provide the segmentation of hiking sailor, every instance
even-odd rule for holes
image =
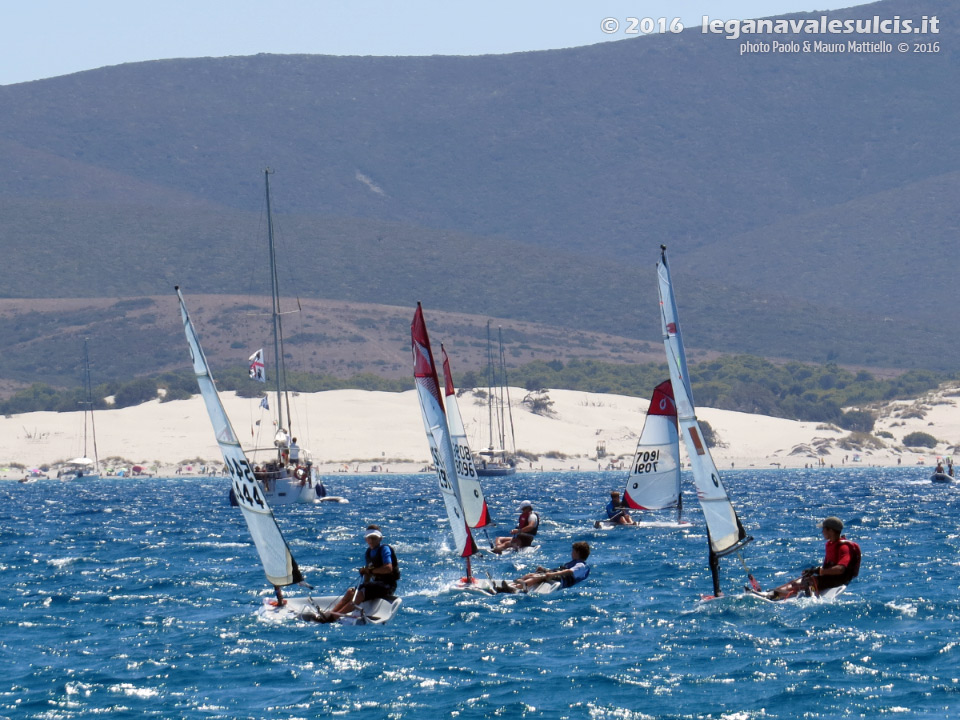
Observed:
[[[590,554],[590,548],[588,543],[583,541],[573,542],[570,561],[553,570],[538,566],[535,572],[527,574],[510,583],[504,581],[498,586],[493,587],[496,592],[507,593],[526,592],[531,588],[541,583],[559,581],[562,588],[568,588],[586,579],[590,573],[590,567],[585,563]]]
[[[859,573],[861,555],[859,545],[846,539],[842,534],[844,524],[839,518],[831,516],[825,519],[820,525],[826,543],[824,561],[822,565],[804,570],[801,578],[777,587],[766,596],[770,599],[775,600],[787,599],[801,592],[808,596],[818,596],[826,590],[850,583]]]
[[[377,525],[368,525],[365,535],[365,540],[368,546],[365,555],[365,566],[357,569],[364,579],[358,586],[349,588],[330,611],[321,612],[315,619],[321,622],[330,622],[352,612],[361,603],[367,600],[390,598],[394,595],[400,575],[397,559],[392,547],[382,543],[382,533]]]
[[[533,511],[532,503],[528,500],[521,503],[519,510],[520,514],[516,527],[511,530],[511,537],[500,537],[496,538],[493,552],[498,554],[508,549],[518,550],[531,545],[538,530],[540,519],[539,515]]]

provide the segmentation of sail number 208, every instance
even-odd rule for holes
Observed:
[[[653,451],[645,451],[638,453],[633,471],[634,474],[641,474],[656,471],[660,452],[658,449]]]

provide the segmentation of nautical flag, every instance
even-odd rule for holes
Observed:
[[[265,371],[263,357],[263,349],[261,348],[249,358],[250,363],[249,372],[250,378],[261,382],[265,382]]]
[[[268,398],[266,395],[261,399],[260,406],[260,407],[269,410]],[[258,423],[259,425],[259,420]]]

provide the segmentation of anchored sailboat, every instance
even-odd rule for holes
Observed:
[[[682,497],[680,486],[679,436],[677,426],[677,409],[672,390],[671,382],[667,380],[658,385],[654,390],[623,494],[624,503],[628,508],[650,512],[676,508],[676,520],[635,519],[635,526],[662,527],[689,527],[689,522],[682,521]],[[609,522],[601,522],[599,526],[614,525]]]
[[[722,595],[719,580],[719,558],[736,553],[754,539],[747,535],[731,503],[705,441],[696,416],[673,288],[666,256],[666,247],[661,245],[661,257],[657,268],[663,338],[680,427],[690,460],[698,497],[706,523],[709,549],[709,563],[713,584],[714,596]],[[748,572],[751,583],[756,583]]]
[[[498,360],[495,366],[493,358],[490,330],[490,321],[487,325],[488,394],[487,398],[488,412],[489,444],[488,448],[479,452],[480,460],[477,466],[478,476],[483,477],[507,476],[516,473],[515,461],[516,445],[507,377],[502,335],[502,329],[498,329]],[[510,450],[507,449],[508,425],[509,429]]]
[[[83,407],[83,455],[66,462],[58,472],[58,478],[65,481],[79,479],[99,479],[100,473],[93,408],[92,388],[89,364],[88,343],[85,339],[83,348],[84,368],[83,382],[84,400],[80,403]],[[93,452],[93,459],[88,456],[88,415],[89,419],[90,439]]]
[[[411,337],[416,387],[427,439],[454,539],[457,554],[466,560],[466,574],[460,583],[469,585],[478,582],[473,578],[470,558],[478,552],[464,508],[457,457],[440,390],[438,375],[420,303],[418,303],[411,327]]]
[[[281,588],[304,582],[304,578],[276,521],[263,488],[242,448],[221,402],[209,367],[179,288],[176,288],[184,328],[198,385],[212,424],[217,442],[232,480],[232,491],[241,510],[262,563],[267,580],[274,587],[277,599],[272,606],[265,604],[265,609],[306,617],[315,616],[335,603],[340,596],[282,599]],[[356,614],[347,621],[355,624],[363,622],[384,622],[394,615],[400,604],[399,598],[376,600],[361,604]]]
[[[270,276],[272,302],[271,306],[273,353],[273,369],[276,397],[274,402],[275,418],[275,431],[272,438],[273,446],[252,451],[267,450],[272,457],[256,467],[257,477],[262,483],[265,495],[272,505],[288,504],[297,502],[310,503],[323,499],[342,500],[342,498],[326,498],[326,491],[308,452],[295,446],[289,397],[286,386],[286,372],[284,358],[282,318],[286,314],[281,309],[269,181],[270,169],[264,171],[266,201]],[[269,373],[265,371],[262,359],[262,353],[258,352],[253,360],[251,376],[263,381]],[[238,501],[231,493],[231,502]]]

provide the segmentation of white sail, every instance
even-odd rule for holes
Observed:
[[[482,528],[492,523],[468,442],[464,425],[457,401],[454,382],[445,350],[441,343],[441,352],[444,374],[447,423],[454,452],[454,458],[462,505],[468,525],[472,528]]]
[[[665,381],[655,388],[634,457],[624,496],[627,506],[634,509],[655,510],[678,507],[680,503],[680,482],[679,439],[677,427],[677,412],[670,381]]]
[[[477,549],[464,514],[456,470],[455,455],[440,392],[438,376],[419,302],[411,328],[411,333],[415,381],[428,442],[454,538],[457,552],[461,557],[468,557],[476,553]]]
[[[268,581],[275,586],[284,586],[300,582],[303,578],[286,542],[264,497],[263,491],[239,443],[221,402],[207,362],[178,287],[177,292],[185,331],[198,384],[215,432],[216,439],[232,478],[233,490],[261,559]]]
[[[709,535],[712,559],[732,552],[748,540],[731,503],[705,441],[696,417],[673,289],[664,246],[657,267],[663,337],[669,370],[677,407],[679,427],[687,448],[698,496],[703,512]]]

